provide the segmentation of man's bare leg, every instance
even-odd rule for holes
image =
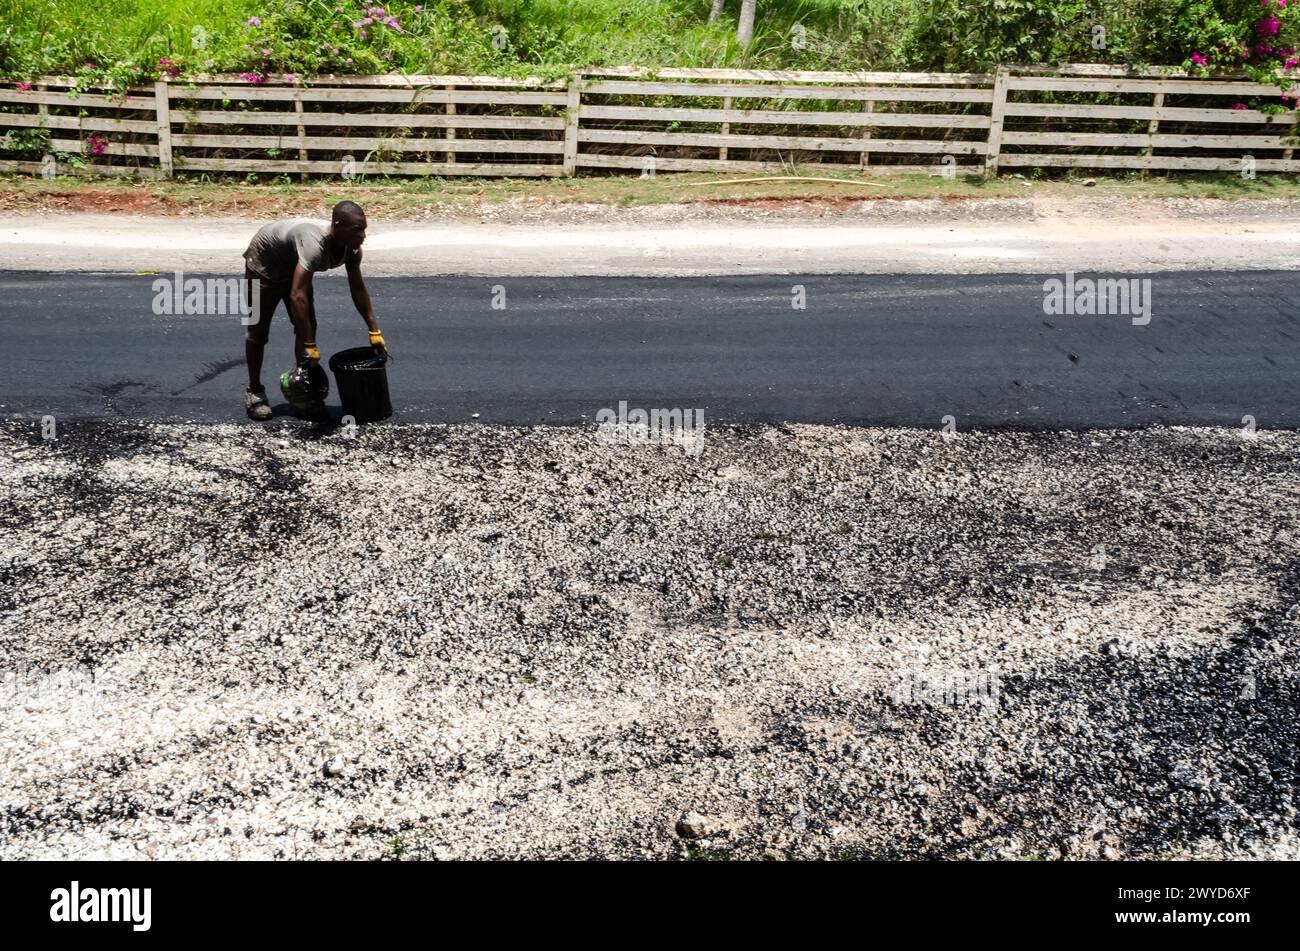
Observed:
[[[246,359],[249,381],[249,389],[257,391],[262,389],[260,376],[263,362],[265,345],[254,341],[246,340]]]
[[[248,417],[256,421],[265,421],[270,419],[273,414],[260,380],[265,344],[246,339],[245,348],[249,377],[249,386],[245,396],[245,406]]]

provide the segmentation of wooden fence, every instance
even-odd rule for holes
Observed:
[[[587,170],[767,172],[784,170],[995,174],[1004,169],[1050,168],[1141,169],[1300,171],[1289,143],[1296,115],[1281,109],[1280,89],[1237,79],[1197,79],[1165,69],[1134,73],[1087,65],[1041,69],[1003,68],[992,74],[786,72],[712,69],[604,70],[548,82],[457,76],[316,77],[309,83],[252,83],[233,77],[211,77],[195,82],[162,82],[115,97],[96,90],[73,95],[67,78],[48,77],[28,88],[0,83],[0,171],[171,177],[176,174],[228,173],[344,177],[372,175],[571,176]]]

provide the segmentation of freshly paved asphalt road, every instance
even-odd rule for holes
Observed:
[[[380,324],[395,355],[388,377],[398,419],[535,423],[591,422],[604,407],[703,408],[707,423],[742,421],[838,422],[938,427],[947,414],[962,428],[1187,425],[1239,425],[1251,415],[1261,428],[1300,427],[1300,276],[1288,271],[1155,273],[1153,318],[1141,327],[1125,316],[1047,316],[1042,305],[1044,275],[898,275],[664,278],[372,278],[369,282]],[[0,413],[208,421],[243,421],[242,329],[236,316],[158,316],[152,312],[154,276],[11,272],[0,274],[0,325],[5,343],[0,361]],[[366,342],[340,273],[316,281],[322,354]],[[290,362],[291,330],[282,310],[276,317],[264,378],[270,392]],[[792,308],[792,288],[806,286],[806,310]],[[493,287],[505,287],[506,308],[492,309]]]

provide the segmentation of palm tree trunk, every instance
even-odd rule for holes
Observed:
[[[752,40],[755,16],[756,0],[742,0],[737,36],[738,42],[743,46],[748,46]]]
[[[722,15],[726,0],[712,0],[712,5],[709,17],[709,22],[712,22],[718,19]]]

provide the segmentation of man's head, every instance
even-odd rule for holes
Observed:
[[[359,205],[351,201],[342,201],[333,206],[331,218],[331,235],[344,247],[350,249],[360,248],[364,242],[367,224],[364,212]]]

